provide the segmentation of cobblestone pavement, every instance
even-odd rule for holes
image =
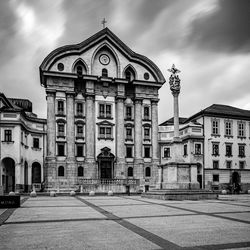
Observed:
[[[220,196],[219,200],[181,201],[168,201],[148,199],[137,196],[97,196],[91,197],[85,196],[69,197],[61,196],[55,197],[41,196],[34,198],[22,199],[21,208],[15,209],[0,210],[0,249],[99,249],[172,249],[250,249],[250,195]]]

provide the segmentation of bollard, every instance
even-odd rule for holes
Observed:
[[[111,191],[108,191],[108,196],[113,196],[113,191],[109,190]]]
[[[50,193],[50,197],[56,197],[56,192],[55,191],[51,191]]]
[[[94,191],[90,191],[89,194],[89,196],[94,196],[95,194],[95,192]]]
[[[36,191],[33,190],[30,194],[30,197],[34,197],[32,198],[37,197]]]
[[[70,196],[75,196],[76,195],[75,191],[71,190],[73,191],[70,191]]]

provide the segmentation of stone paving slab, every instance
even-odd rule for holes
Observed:
[[[29,221],[27,222],[38,221],[46,221],[50,220],[52,221],[61,220],[84,219],[90,219],[105,218],[105,216],[101,215],[91,208],[86,206],[74,198],[70,197],[67,199],[59,197],[50,197],[46,199],[40,199],[40,197],[35,198],[31,198],[24,203],[20,209],[16,209],[13,213],[11,217],[5,222],[9,223],[18,222],[22,222]]]
[[[202,215],[196,216],[185,216],[162,218],[147,218],[147,220],[135,219],[129,219],[128,221],[138,226],[174,243],[183,247],[189,247],[206,245],[213,244],[219,244],[239,242],[245,242],[249,241],[250,229],[249,225],[237,222],[233,222],[226,220],[215,218],[210,217]]]
[[[39,196],[35,198],[30,198],[23,203],[20,208],[11,210],[10,217],[4,219],[0,231],[0,249],[119,249],[169,249],[173,250],[182,249],[250,249],[250,201],[240,200],[176,201],[168,201],[145,199],[138,196],[116,196],[110,197],[106,196],[50,197]]]
[[[6,209],[0,209],[0,215],[6,211]]]
[[[123,250],[138,249],[143,249],[147,250],[152,249],[159,249],[158,246],[111,221],[86,221],[82,222],[77,222],[47,223],[31,224],[3,225],[0,229],[0,250],[15,249],[24,249],[22,250],[35,249],[88,249],[101,250],[112,249],[116,250],[119,249]]]

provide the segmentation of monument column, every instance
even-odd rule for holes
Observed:
[[[141,163],[142,159],[142,100],[140,99],[135,99],[135,136],[135,160],[137,163]]]
[[[48,91],[46,91],[47,94],[47,98],[46,96],[47,102],[47,160],[53,160],[55,157],[55,145],[56,133],[55,110],[55,91],[46,90]]]
[[[116,116],[116,156],[117,162],[116,177],[120,175],[122,171],[124,174],[125,170],[124,168],[125,166],[125,155],[124,148],[125,150],[124,141],[124,97],[117,97],[116,101],[116,105],[117,109],[115,110],[117,111]]]
[[[74,116],[74,93],[68,92],[66,92],[66,109],[67,115],[66,113],[67,122],[66,127],[67,125],[67,161],[73,161],[75,156],[75,135]]]

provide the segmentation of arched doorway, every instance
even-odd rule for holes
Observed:
[[[28,164],[25,160],[24,167],[24,192],[26,192],[27,194],[28,190]]]
[[[41,167],[40,163],[36,162],[35,161],[32,165],[32,185],[35,184],[40,184],[41,182]]]
[[[5,193],[8,193],[12,191],[15,191],[15,162],[12,158],[8,157],[7,157],[2,160],[2,181],[3,189]]]
[[[112,179],[114,174],[114,173],[113,169],[115,156],[109,151],[111,151],[108,147],[104,147],[106,148],[101,149],[101,153],[98,155],[97,160],[98,158],[99,174],[99,178],[104,179]]]

